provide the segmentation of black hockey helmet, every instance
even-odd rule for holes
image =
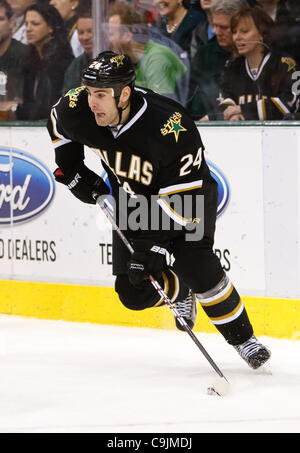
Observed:
[[[103,88],[112,88],[114,91],[114,96],[118,101],[122,90],[126,85],[133,89],[135,80],[135,73],[133,65],[129,57],[123,54],[117,54],[110,51],[106,51],[99,54],[86,69],[82,72],[82,83],[87,86]]]

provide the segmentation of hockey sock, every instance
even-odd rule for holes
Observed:
[[[245,307],[237,291],[226,275],[225,275],[219,283],[219,284],[210,290],[202,294],[195,294],[198,300],[205,312],[217,329],[224,337],[229,344],[234,345],[238,345],[248,340],[253,334],[253,329],[248,317]]]

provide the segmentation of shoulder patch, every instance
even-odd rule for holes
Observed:
[[[181,125],[182,114],[178,112],[175,112],[168,120],[161,130],[160,130],[162,135],[164,136],[168,134],[174,133],[174,135],[176,143],[178,142],[180,132],[188,131]]]
[[[64,96],[65,97],[69,97],[69,107],[72,108],[76,107],[78,99],[79,94],[85,89],[85,86],[79,86],[81,87],[74,88],[68,91]]]
[[[293,71],[296,69],[296,63],[294,59],[289,57],[282,57],[281,60],[281,62],[287,64],[288,66],[288,72]]]

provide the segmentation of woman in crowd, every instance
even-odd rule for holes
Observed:
[[[30,47],[28,62],[28,68],[25,75],[24,86],[24,94],[23,103],[18,106],[17,113],[17,118],[24,120],[39,120],[48,118],[52,106],[61,97],[61,92],[65,70],[74,58],[67,36],[61,16],[53,6],[39,3],[31,6],[25,11],[25,19],[27,39]]]
[[[234,13],[231,20],[231,25],[233,36],[233,40],[240,56],[228,64],[224,72],[221,84],[221,100],[219,107],[223,112],[224,120],[228,121],[241,120],[268,120],[281,119],[298,110],[299,99],[293,89],[294,82],[293,74],[296,70],[296,63],[292,58],[272,52],[272,43],[270,38],[274,23],[270,16],[259,7],[250,8],[246,6]]]
[[[154,1],[158,8],[161,17],[152,25],[160,30],[160,31],[173,40],[185,51],[190,55],[190,49],[193,29],[202,21],[206,21],[206,17],[202,9],[190,7],[190,0],[154,0]]]
[[[85,51],[82,47],[78,38],[78,32],[77,27],[78,15],[77,11],[81,4],[82,3],[90,3],[90,0],[50,0],[50,5],[52,5],[57,9],[64,21],[67,30],[68,36],[69,41],[73,51],[74,56],[77,57]]]

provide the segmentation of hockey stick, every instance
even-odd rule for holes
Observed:
[[[219,379],[214,382],[212,386],[208,388],[208,393],[223,396],[227,394],[229,389],[229,382],[203,346],[193,332],[184,319],[180,314],[174,305],[165,293],[158,282],[148,273],[148,278],[160,296],[171,310],[178,321],[186,332],[191,338],[202,353],[219,376]],[[96,202],[96,203],[101,209],[110,223],[117,233],[131,254],[133,254],[134,250],[130,243],[117,225],[113,217],[105,205],[104,197],[94,192],[92,195]]]

